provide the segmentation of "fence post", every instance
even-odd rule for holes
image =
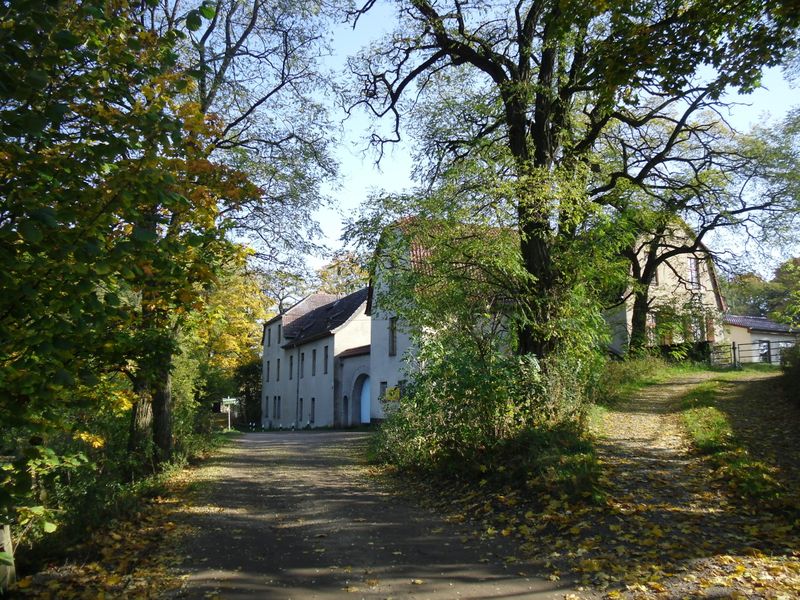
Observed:
[[[732,342],[731,347],[732,345],[732,358],[733,366],[736,367],[738,366],[737,355],[737,347],[736,342]]]
[[[16,575],[14,561],[14,551],[12,542],[10,525],[2,525],[2,529],[0,529],[0,543],[4,552],[11,556],[10,565],[4,564],[0,564],[0,592],[5,590],[16,581]]]
[[[766,341],[767,345],[767,355],[768,359],[767,363],[772,364],[772,357],[771,342],[772,341],[768,340]]]

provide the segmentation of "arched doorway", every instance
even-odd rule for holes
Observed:
[[[354,385],[352,397],[353,399],[352,413],[346,415],[347,423],[357,424],[370,422],[370,379],[368,375],[362,374],[356,380]]]

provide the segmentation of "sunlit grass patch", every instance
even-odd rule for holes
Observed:
[[[681,418],[690,440],[696,450],[708,456],[714,465],[718,475],[724,478],[735,492],[743,497],[763,499],[775,499],[781,496],[782,487],[773,475],[774,469],[765,463],[754,459],[736,438],[727,415],[720,408],[729,390],[725,383],[718,380],[711,380],[693,387],[682,399],[682,406]]]

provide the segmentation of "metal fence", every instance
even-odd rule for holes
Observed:
[[[746,363],[762,363],[779,365],[782,354],[785,349],[793,347],[796,343],[795,341],[782,341],[778,342],[766,340],[745,344],[716,344],[711,348],[710,357],[711,364],[717,366],[736,366]]]

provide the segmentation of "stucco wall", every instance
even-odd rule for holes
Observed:
[[[715,284],[716,278],[713,273],[713,263],[705,252],[699,251],[694,254],[682,254],[674,257],[657,267],[657,276],[650,286],[648,291],[652,316],[658,309],[673,308],[680,312],[690,305],[700,306],[704,315],[701,324],[704,334],[703,339],[687,339],[679,332],[674,334],[672,340],[654,340],[656,344],[663,343],[676,343],[686,341],[707,341],[720,342],[725,339],[725,331],[722,324],[721,298]],[[625,335],[615,335],[615,343],[623,342],[627,345],[627,334],[631,329],[633,310],[633,297],[626,302],[625,319]],[[690,260],[697,260],[698,270],[696,281],[690,271]],[[666,244],[678,247],[685,241],[674,236]],[[645,259],[644,250],[640,253],[640,264],[644,264]]]
[[[290,427],[295,423],[296,413],[295,399],[297,381],[295,377],[289,379],[289,353],[280,346],[287,341],[276,334],[280,323],[282,332],[283,319],[279,318],[276,322],[269,325],[270,334],[265,333],[262,360],[262,426],[267,427]],[[279,419],[275,414],[274,398],[279,398],[281,407]],[[266,366],[269,361],[269,379],[267,382],[267,370]],[[280,373],[278,373],[278,360],[280,360]]]
[[[361,305],[351,318],[328,336],[302,344],[298,347],[285,349],[280,346],[286,343],[285,339],[278,339],[277,332],[278,324],[284,325],[281,317],[267,327],[272,333],[265,332],[262,361],[262,426],[276,428],[330,427],[335,425],[335,404],[337,357],[343,351],[370,343],[370,318],[364,314],[365,305]],[[275,415],[274,402],[275,397],[280,397],[280,417]],[[327,374],[325,367],[325,350],[326,346],[328,350],[328,363]],[[280,359],[280,379],[277,372],[278,359]],[[267,381],[267,363],[269,363],[269,381]],[[312,423],[312,403],[314,411]],[[290,379],[290,363],[292,366]]]
[[[411,339],[404,330],[402,322],[398,322],[396,352],[394,356],[389,356],[390,319],[386,313],[379,312],[379,317],[373,311],[372,322],[370,366],[371,376],[371,418],[376,419],[386,418],[380,395],[381,382],[385,382],[387,389],[398,385],[399,381],[407,378],[403,370],[405,366],[405,358],[411,346]]]
[[[370,353],[337,359],[337,379],[339,383],[336,394],[335,409],[337,413],[335,417],[337,425],[348,426],[359,424],[361,420],[360,415],[361,383],[364,377],[370,375]],[[346,396],[347,402],[343,401]]]

